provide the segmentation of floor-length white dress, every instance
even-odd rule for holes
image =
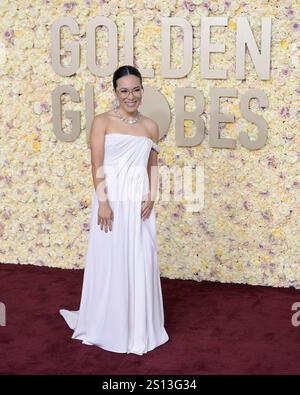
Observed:
[[[159,266],[157,258],[156,222],[154,206],[149,217],[143,220],[141,216],[141,204],[149,189],[149,179],[147,173],[147,165],[151,149],[159,150],[159,146],[148,137],[119,133],[110,133],[105,135],[105,152],[103,164],[108,199],[113,211],[112,231],[104,232],[97,223],[98,207],[99,203],[95,189],[93,195],[91,219],[80,306],[79,310],[73,311],[63,309],[58,310],[73,331],[72,338],[81,340],[85,344],[98,346],[104,350],[122,353],[131,353],[142,355],[167,342],[169,337],[164,327],[164,315]]]

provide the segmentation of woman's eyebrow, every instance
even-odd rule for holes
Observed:
[[[134,89],[139,87],[141,86],[136,86],[131,89]],[[127,89],[129,88],[121,87],[123,88],[119,88],[122,89]]]

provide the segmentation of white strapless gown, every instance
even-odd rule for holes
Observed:
[[[106,175],[107,195],[114,214],[111,231],[106,232],[97,224],[98,200],[95,189],[93,195],[91,219],[80,306],[78,311],[58,310],[73,331],[72,338],[80,340],[85,344],[98,346],[104,350],[121,353],[131,353],[142,355],[167,342],[169,337],[164,327],[164,315],[159,266],[157,260],[156,221],[154,206],[149,217],[143,221],[141,217],[141,202],[149,190],[149,181],[147,173],[147,165],[151,149],[159,150],[159,146],[148,137],[117,133],[110,133],[105,136],[105,152],[103,166]]]

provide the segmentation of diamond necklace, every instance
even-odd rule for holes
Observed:
[[[137,112],[138,116],[136,118],[132,119],[130,119],[123,117],[121,113],[116,110],[118,109],[115,109],[115,112],[120,119],[125,122],[129,124],[134,124],[138,122],[140,116],[140,112],[138,110]]]

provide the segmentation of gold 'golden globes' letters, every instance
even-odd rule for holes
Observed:
[[[183,78],[191,71],[193,55],[193,27],[186,19],[178,17],[166,17],[161,19],[161,75],[165,78]],[[98,16],[88,21],[86,33],[87,44],[86,53],[86,63],[90,72],[99,77],[106,77],[111,75],[118,66],[118,32],[116,24],[109,18],[102,16]],[[205,134],[205,124],[201,116],[204,112],[205,100],[202,91],[193,87],[175,88],[175,124],[176,146],[194,147],[203,141]],[[237,21],[236,38],[236,60],[235,75],[236,79],[245,79],[245,56],[247,47],[259,80],[266,80],[270,79],[271,27],[271,17],[261,17],[261,30],[260,51],[258,48],[248,21],[247,17],[238,17]],[[63,45],[64,49],[71,54],[71,60],[68,66],[61,65],[60,54],[62,45],[60,31],[63,26],[67,26],[73,36],[79,35],[79,26],[72,17],[62,17],[55,20],[51,28],[51,39],[52,43],[51,54],[52,67],[57,74],[65,77],[75,75],[80,66],[80,43],[75,41]],[[240,113],[246,120],[256,125],[258,131],[256,139],[250,139],[246,132],[240,131],[239,138],[240,144],[251,151],[263,147],[266,142],[268,134],[268,125],[263,117],[250,111],[250,100],[256,99],[261,109],[268,107],[268,99],[265,93],[259,89],[250,89],[240,97]],[[199,78],[206,79],[227,79],[227,70],[219,70],[210,68],[210,53],[225,53],[225,45],[221,43],[210,43],[211,26],[221,26],[226,27],[228,23],[228,17],[201,17],[201,32],[200,65]],[[209,146],[216,148],[236,148],[236,139],[220,137],[219,124],[225,122],[234,122],[234,115],[220,113],[220,97],[238,97],[238,92],[236,88],[213,88],[210,91],[211,106],[209,132]],[[75,88],[70,85],[64,85],[56,87],[52,93],[53,129],[57,138],[63,141],[74,141],[80,135],[80,112],[69,110],[63,115],[71,120],[72,130],[68,134],[62,130],[62,114],[61,101],[62,95],[68,94],[73,102],[80,102],[80,97]],[[169,106],[165,98],[159,91],[144,85],[145,90],[140,111],[156,120],[159,126],[161,137],[167,133],[171,119],[171,114]],[[183,31],[183,48],[184,54],[181,67],[175,70],[170,68],[171,50],[171,26],[179,26]],[[124,19],[125,36],[124,43],[124,64],[133,64],[134,54],[134,18],[129,16]],[[97,63],[96,48],[96,31],[97,27],[105,27],[107,31],[107,48],[108,64],[103,67]],[[86,127],[88,141],[90,128],[94,115],[94,107],[93,88],[89,85],[85,85]],[[195,133],[193,137],[185,137],[184,122],[187,118],[195,123]],[[196,107],[193,112],[185,111],[184,99],[189,95],[195,99]],[[154,69],[139,69],[143,77],[154,78]]]

